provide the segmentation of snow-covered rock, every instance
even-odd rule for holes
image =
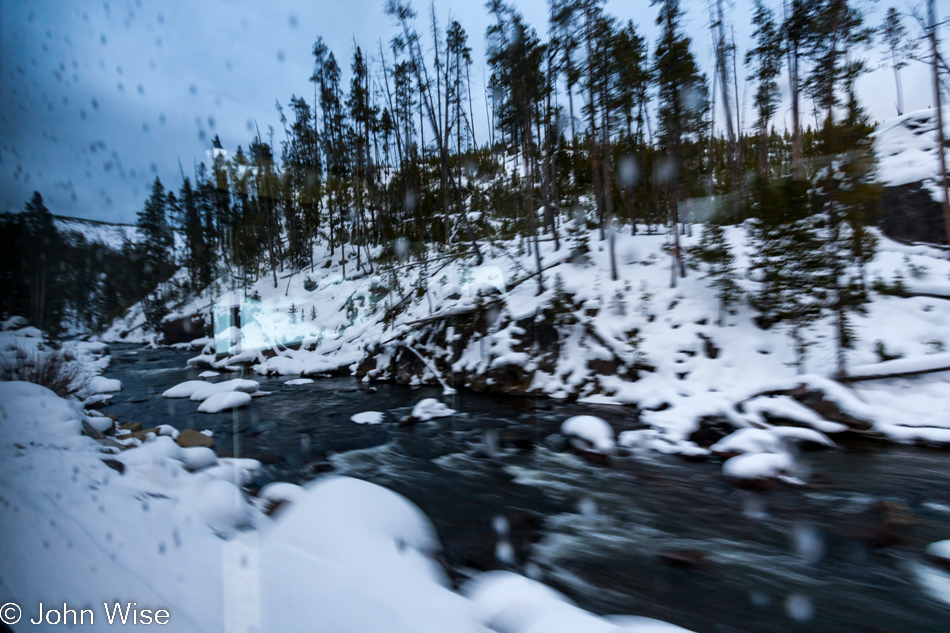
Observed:
[[[299,378],[295,379],[291,379],[284,382],[283,384],[291,386],[297,386],[311,384],[314,382],[313,379],[307,378]]]
[[[216,413],[246,406],[251,403],[252,397],[250,394],[238,391],[225,391],[211,394],[207,397],[198,408],[198,412],[209,413]]]
[[[0,322],[0,330],[5,331],[14,330],[25,327],[30,323],[22,316],[12,316]]]
[[[122,387],[122,382],[116,379],[110,379],[99,376],[91,378],[87,384],[87,389],[94,394],[103,394],[121,391]]]
[[[757,481],[771,479],[783,476],[792,477],[794,474],[795,464],[791,455],[785,452],[772,453],[768,452],[741,454],[726,460],[723,465],[723,474],[729,479],[745,481]]]
[[[457,412],[434,398],[427,398],[418,402],[413,408],[411,413],[411,417],[419,421],[426,421],[438,418],[451,416]]]
[[[202,383],[201,387],[194,390],[190,396],[190,400],[195,401],[204,401],[215,395],[231,392],[239,392],[247,394],[251,394],[258,391],[259,385],[258,381],[243,379],[234,379],[216,383]]]
[[[189,398],[199,389],[205,387],[208,383],[204,381],[195,380],[180,383],[164,391],[162,395],[166,398]]]
[[[712,452],[724,455],[737,455],[749,453],[774,453],[781,452],[783,448],[780,437],[768,430],[755,428],[744,428],[736,431],[725,437],[710,447]]]
[[[561,425],[561,433],[569,438],[578,448],[603,452],[610,452],[615,448],[614,433],[613,428],[605,421],[599,417],[587,415],[571,417]]]
[[[383,421],[384,413],[375,411],[366,411],[364,412],[358,413],[351,416],[350,420],[358,424],[379,424]]]
[[[205,370],[207,371],[204,371],[199,374],[199,378],[209,378],[216,377],[220,375],[220,372],[209,370]]]
[[[165,424],[157,426],[160,435],[169,436],[174,440],[178,438],[180,431],[173,426]]]
[[[185,466],[190,470],[198,470],[210,467],[217,464],[217,457],[212,449],[204,447],[181,448],[180,459]]]
[[[939,559],[950,565],[950,540],[944,540],[929,544],[925,550],[928,555],[936,559]]]

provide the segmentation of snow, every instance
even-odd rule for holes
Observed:
[[[720,440],[710,447],[713,452],[723,454],[770,453],[782,452],[783,448],[780,437],[764,429],[752,428],[745,428],[736,431]]]
[[[874,147],[878,159],[877,172],[879,180],[889,186],[894,186],[923,181],[925,185],[936,182],[938,169],[936,123],[936,110],[931,108],[908,113],[881,124],[874,134]],[[950,118],[950,108],[944,107],[945,135],[950,133],[950,127],[946,127]]]
[[[854,367],[849,374],[854,377],[873,377],[930,372],[942,370],[950,370],[950,352],[944,352],[913,358],[903,358]]]
[[[298,378],[285,381],[283,384],[291,386],[295,386],[311,384],[314,382],[313,379],[305,378]]]
[[[121,381],[114,379],[108,379],[100,376],[96,376],[87,382],[87,389],[94,394],[100,394],[111,393],[121,391],[122,387]]]
[[[206,398],[198,408],[198,412],[209,413],[217,413],[246,406],[251,402],[252,398],[250,394],[238,391],[222,391],[213,393]],[[195,399],[193,395],[192,399]]]
[[[723,465],[723,474],[728,478],[740,480],[755,480],[775,478],[781,475],[792,475],[795,467],[794,461],[788,453],[780,452],[761,452],[759,453],[746,453],[726,460]]]
[[[251,394],[257,391],[260,384],[256,381],[244,379],[233,379],[231,380],[215,383],[202,383],[201,387],[197,388],[191,393],[190,398],[193,401],[205,401],[213,396],[230,392],[242,392],[245,394]]]
[[[584,441],[578,447],[583,448],[591,448],[600,452],[611,452],[615,447],[613,428],[601,418],[589,415],[573,416],[561,424],[561,434]]]
[[[206,447],[189,447],[181,449],[180,459],[187,469],[192,470],[199,470],[213,466],[217,464],[218,460],[213,450]]]
[[[350,420],[358,424],[379,424],[383,421],[384,413],[375,411],[366,411],[364,412],[358,413],[351,416]]]
[[[475,604],[479,621],[490,630],[502,633],[645,633],[690,633],[686,630],[654,619],[631,616],[614,616],[600,617],[579,608],[562,594],[538,582],[507,571],[489,571],[476,576],[463,585],[462,590]]]
[[[204,371],[199,374],[199,378],[210,378],[215,377],[220,375],[220,372],[213,371],[209,370],[205,370],[207,371]]]
[[[747,418],[761,426],[767,424],[764,413],[774,418],[792,420],[826,433],[837,433],[847,430],[847,426],[842,424],[826,420],[810,409],[801,404],[789,396],[781,396],[770,397],[760,396],[742,403],[741,405]]]
[[[428,421],[436,418],[449,417],[457,412],[434,398],[427,398],[418,402],[412,409],[411,416],[419,421]]]
[[[157,427],[159,430],[159,435],[163,435],[171,437],[173,440],[178,438],[179,432],[175,427],[166,424],[162,424]]]
[[[0,322],[0,330],[4,331],[13,330],[25,327],[28,325],[28,320],[21,316],[12,316]]]
[[[780,426],[765,429],[755,428],[748,428],[740,429],[722,439],[710,447],[711,452],[729,455],[736,455],[750,453],[777,453],[784,452],[788,443],[797,441],[813,443],[828,447],[836,446],[827,436],[813,429]]]
[[[931,556],[945,560],[950,563],[950,540],[945,540],[941,541],[935,542],[927,546],[926,553]]]
[[[194,380],[181,383],[164,391],[162,395],[166,398],[189,398],[199,389],[201,389],[209,383],[202,381]]]

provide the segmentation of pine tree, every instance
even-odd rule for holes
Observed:
[[[291,325],[297,324],[297,316],[298,310],[293,302],[288,310]]]
[[[49,331],[55,335],[59,329],[64,305],[60,276],[60,267],[62,243],[52,215],[46,206],[40,193],[35,191],[23,210],[23,239],[17,246],[25,275],[28,319],[32,325]]]
[[[761,313],[760,321],[766,328],[779,321],[786,321],[796,354],[795,365],[800,373],[804,373],[808,345],[807,330],[821,315],[824,296],[819,277],[822,266],[818,254],[822,244],[808,202],[808,184],[800,180],[784,178],[772,184],[757,180],[753,189],[752,205],[755,218],[750,225],[750,241],[753,247],[750,271],[760,283],[758,291],[750,296],[750,305]]]
[[[719,316],[717,322],[719,326],[723,326],[728,308],[738,302],[742,295],[742,291],[737,282],[738,276],[735,269],[735,258],[729,246],[724,228],[720,225],[708,221],[704,226],[702,235],[698,243],[690,252],[693,257],[707,266],[707,277],[712,279],[711,285],[717,292],[717,297],[720,302]]]
[[[682,13],[678,0],[651,0],[652,5],[660,4],[660,11],[655,23],[662,28],[654,59],[654,72],[658,89],[659,107],[658,116],[660,125],[659,132],[661,148],[666,152],[669,163],[667,189],[670,200],[670,221],[673,238],[673,263],[674,271],[671,277],[671,286],[675,287],[677,270],[680,277],[685,277],[686,271],[679,244],[680,202],[683,196],[682,186],[684,178],[684,142],[702,133],[707,110],[705,77],[700,74],[690,48],[690,39],[681,32]]]
[[[759,177],[769,178],[768,130],[780,99],[777,78],[781,72],[783,51],[781,37],[776,24],[773,11],[764,4],[763,0],[756,0],[752,21],[755,28],[754,35],[756,46],[747,51],[745,61],[747,65],[755,64],[754,69],[748,80],[756,80],[757,86],[753,102],[758,116],[756,121],[758,153]]]
[[[138,247],[143,273],[144,289],[149,289],[168,278],[173,244],[173,236],[167,213],[167,198],[164,187],[157,176],[152,184],[152,191],[142,211],[138,212],[137,226],[140,236]]]
[[[876,210],[880,187],[874,182],[875,156],[871,143],[872,128],[864,112],[857,104],[852,85],[848,92],[847,117],[839,124],[826,123],[821,139],[822,153],[828,162],[816,175],[814,196],[822,243],[818,252],[821,268],[817,277],[824,287],[824,302],[834,317],[836,340],[836,371],[839,376],[847,375],[846,350],[852,348],[855,338],[851,324],[850,314],[863,314],[870,299],[865,284],[864,266],[873,259],[876,239],[865,227]]]

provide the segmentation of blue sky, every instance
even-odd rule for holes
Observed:
[[[55,214],[133,223],[155,175],[176,188],[180,182],[180,167],[188,175],[196,162],[204,160],[211,138],[217,133],[228,150],[249,143],[256,124],[266,138],[269,126],[279,127],[275,99],[286,105],[293,93],[313,100],[311,45],[321,34],[347,73],[356,43],[376,57],[380,38],[385,44],[397,30],[382,10],[383,0],[294,0],[255,2],[247,0],[63,2],[0,1],[0,210],[20,210],[34,189],[40,191]],[[435,1],[435,12],[443,25],[451,15],[465,27],[474,53],[473,90],[477,96],[482,89],[484,33],[489,21],[481,2]],[[886,67],[862,77],[858,93],[874,118],[881,120],[896,115],[893,74]],[[694,52],[706,73],[711,71],[711,43],[705,20],[706,0],[683,0]],[[932,95],[928,69],[916,63],[903,71],[906,110],[930,107]],[[631,18],[652,43],[655,11],[646,0],[608,0],[607,11],[625,21]],[[735,0],[732,7],[740,54],[747,48],[750,31],[751,0]],[[541,34],[546,33],[547,11],[544,0],[521,0],[514,3]],[[885,0],[875,5],[869,22],[876,25],[889,3]],[[414,2],[421,15],[419,29],[428,24],[428,3]],[[476,116],[476,131],[484,140],[487,126],[484,116]],[[874,65],[880,61],[880,50],[864,54]],[[938,12],[950,14],[950,2],[938,1]],[[751,88],[739,88],[747,105],[751,102]],[[780,112],[778,124],[788,115],[786,107]],[[275,131],[275,143],[284,135]]]

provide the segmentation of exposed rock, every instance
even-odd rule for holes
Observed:
[[[663,562],[676,567],[695,568],[704,565],[707,561],[704,553],[697,550],[681,549],[671,550],[662,551],[658,554],[658,558]]]
[[[197,446],[210,448],[214,448],[214,439],[192,429],[185,429],[180,431],[179,435],[175,441],[180,446],[184,448]]]
[[[688,436],[688,440],[704,448],[708,448],[722,439],[735,431],[737,428],[724,417],[718,416],[704,416],[699,421],[699,427]]]
[[[124,474],[125,466],[123,462],[117,460],[109,459],[102,459],[101,461],[106,465],[116,471],[120,474]]]
[[[904,543],[907,531],[914,525],[914,519],[911,510],[901,502],[889,500],[885,500],[875,503],[865,514],[866,523],[862,533],[863,538],[873,547],[884,547]]]
[[[946,244],[946,237],[940,205],[919,182],[883,188],[880,204],[882,211],[879,221],[879,225],[884,234],[898,241],[911,242],[925,242]]]

